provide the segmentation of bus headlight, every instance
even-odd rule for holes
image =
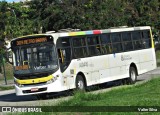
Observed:
[[[25,85],[19,84],[15,79],[14,81],[15,85],[17,85],[19,87],[23,87]]]
[[[51,80],[47,81],[47,84],[50,84],[57,80],[57,77],[53,77]]]

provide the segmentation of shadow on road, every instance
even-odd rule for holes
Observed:
[[[18,102],[25,101],[29,101],[38,100],[33,96],[16,96],[16,94],[15,93],[11,93],[11,94],[0,95],[0,101],[5,102]]]

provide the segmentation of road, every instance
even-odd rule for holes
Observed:
[[[50,99],[44,100],[36,100],[38,99],[34,96],[17,96],[15,95],[15,91],[13,90],[9,90],[5,91],[0,91],[0,105],[3,106],[32,106],[51,105],[56,104],[60,101],[63,100],[67,100],[73,97],[70,95],[67,94],[71,92],[66,92],[53,97],[53,95]],[[138,84],[146,81],[155,77],[160,77],[160,67],[154,70],[139,76],[138,75],[138,80],[136,84]],[[115,87],[111,87],[103,88],[98,90],[94,90],[88,93],[98,93],[108,91],[114,88],[121,87],[120,85]]]

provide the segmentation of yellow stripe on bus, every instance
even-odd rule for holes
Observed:
[[[150,32],[151,38],[152,48],[155,48],[154,44],[153,37],[151,29],[150,28]]]
[[[16,82],[19,84],[32,84],[39,83],[46,82],[52,79],[54,77],[51,75],[49,76],[35,79],[22,80],[18,80],[17,78]]]

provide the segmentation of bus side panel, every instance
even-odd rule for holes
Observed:
[[[155,58],[153,54],[153,50],[151,49],[143,49],[145,50],[141,50],[139,54],[140,54],[140,64],[141,74],[151,70],[155,69],[155,65],[154,61],[155,63],[154,58]]]
[[[122,58],[124,59],[122,59],[126,65],[126,76],[129,77],[129,70],[132,63],[135,64],[138,72],[139,74],[140,68],[140,62],[139,64],[140,60],[139,57],[140,59],[139,53],[141,52],[137,51],[131,51],[129,52],[125,52],[125,54],[123,54]]]
[[[119,79],[126,78],[125,73],[126,75],[126,66],[124,62],[122,61],[121,56],[124,54],[122,53],[117,53],[113,54],[109,55],[108,59],[109,57],[109,61],[110,75],[110,80],[118,80]]]
[[[92,63],[92,84],[96,84],[105,82],[106,80],[105,79],[109,78],[109,74],[108,63],[108,56],[106,55],[103,55],[99,56],[91,57]]]
[[[100,83],[105,83],[103,82],[111,81],[110,76],[109,62],[108,57],[110,56],[106,55],[103,55],[105,56],[101,56],[103,57],[99,59],[99,63],[100,61],[99,66],[101,63],[102,67],[100,71],[99,69],[100,80]]]
[[[75,84],[76,78],[79,73],[82,73],[84,76],[87,82],[87,86],[90,85],[92,85],[91,78],[92,80],[91,74],[92,66],[91,59],[89,58],[82,58],[78,59],[73,59],[70,64],[68,68],[65,70],[64,74],[68,73],[70,74],[69,76],[74,79],[69,79],[69,77],[67,81],[68,81],[67,85],[69,86],[69,89],[71,89],[75,88]]]
[[[69,68],[71,67],[68,67],[62,74],[63,83],[62,83],[64,87],[66,87],[67,89],[71,89],[74,87],[72,86],[74,82],[74,77],[71,73],[71,70]]]
[[[142,72],[142,73],[152,70],[156,68],[156,63],[155,54],[154,56],[155,52],[153,48],[152,49],[148,49],[141,51],[140,60],[140,65]]]

